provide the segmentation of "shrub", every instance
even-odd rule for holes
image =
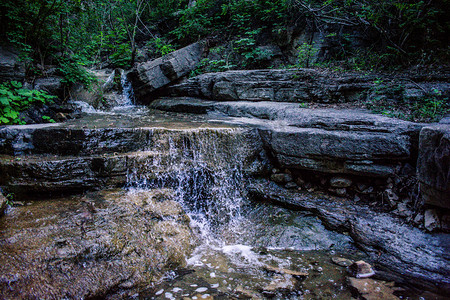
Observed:
[[[34,104],[39,104],[41,105],[51,103],[57,97],[50,95],[44,91],[22,89],[22,83],[14,81],[11,82],[0,84],[0,125],[19,124],[24,124],[24,121],[20,119],[20,112],[25,110]]]

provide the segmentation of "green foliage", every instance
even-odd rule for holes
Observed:
[[[132,50],[129,44],[125,43],[117,45],[112,53],[109,57],[110,61],[116,66],[120,68],[124,68],[125,69],[130,67],[131,65],[131,60]]]
[[[22,89],[22,83],[14,81],[11,82],[0,84],[0,125],[19,124],[25,124],[19,117],[21,111],[23,111],[32,105],[37,104],[47,104],[52,102],[56,97],[49,94],[43,91]]]
[[[441,91],[434,89],[422,96],[412,99],[406,99],[404,95],[404,87],[401,85],[387,85],[380,80],[376,80],[372,89],[369,101],[366,103],[366,107],[370,109],[374,112],[388,116],[416,122],[432,122],[439,121],[450,109],[448,98],[443,97]]]
[[[157,50],[158,56],[163,56],[175,51],[175,50],[174,46],[169,43],[165,42],[162,38],[157,37],[147,43],[149,47],[155,49],[156,52]]]
[[[297,62],[295,66],[299,68],[308,68],[312,65],[313,61],[314,58],[318,51],[317,47],[316,49],[314,42],[313,44],[309,44],[305,42],[297,48],[298,52],[297,58]]]
[[[59,63],[60,65],[59,70],[63,75],[64,78],[62,82],[68,85],[70,85],[78,82],[83,84],[87,89],[95,81],[95,77],[88,72],[83,66],[83,64],[77,61],[75,57],[59,57]]]

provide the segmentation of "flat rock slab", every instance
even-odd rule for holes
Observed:
[[[294,69],[237,70],[222,72],[202,74],[178,84],[170,86],[164,91],[166,95],[174,97],[188,96],[220,101],[266,101],[307,103],[311,102],[318,103],[344,103],[358,100],[366,93],[370,93],[375,81],[381,78],[386,82],[393,84],[400,85],[404,88],[404,97],[411,98],[423,96],[425,91],[435,89],[439,90],[447,96],[450,92],[450,85],[448,81],[448,74],[439,75],[426,78],[406,75],[402,81],[401,76],[395,76],[367,74],[355,72],[335,72],[320,70],[299,68],[301,69]]]
[[[184,266],[197,241],[189,225],[189,219],[180,206],[167,191],[152,190],[129,193],[122,190],[112,190],[72,197],[29,202],[25,205],[11,208],[8,214],[0,219],[0,298],[7,299],[42,298],[62,299],[107,298],[108,294],[137,290],[150,285],[161,278],[166,271],[177,266]]]
[[[385,117],[380,115],[371,114],[363,110],[311,109],[302,108],[298,104],[288,103],[235,101],[222,102],[204,101],[194,98],[164,98],[154,101],[150,106],[154,108],[169,111],[220,114],[230,117],[228,121],[258,128],[265,145],[281,166],[287,168],[319,171],[327,173],[338,173],[369,176],[386,177],[395,174],[399,164],[409,161],[415,161],[415,155],[417,151],[419,132],[424,125]]]

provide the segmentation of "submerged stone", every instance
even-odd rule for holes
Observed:
[[[356,293],[360,295],[362,299],[371,300],[397,300],[401,298],[399,298],[393,294],[395,291],[384,282],[371,279],[360,279],[349,277],[349,285],[355,289]]]
[[[176,215],[165,216],[157,207],[166,201],[158,202],[144,192],[105,191],[86,195],[82,197],[72,197],[68,199],[54,199],[28,203],[24,206],[12,208],[10,213],[0,220],[1,247],[0,260],[0,297],[9,298],[22,297],[51,298],[76,298],[103,297],[119,291],[132,291],[146,286],[159,279],[165,271],[176,266],[183,266],[186,262],[186,258],[196,244],[196,240],[189,226],[189,221],[180,208],[175,209]],[[162,219],[151,218],[154,213],[163,215]],[[175,205],[168,200],[167,206]]]

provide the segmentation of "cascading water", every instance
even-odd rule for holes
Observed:
[[[124,70],[121,69],[120,72],[121,75],[120,80],[122,91],[120,98],[118,101],[119,106],[133,106],[135,102],[135,97],[133,88],[131,83],[128,79]]]
[[[304,257],[299,250],[327,249],[336,245],[345,247],[350,245],[350,238],[337,234],[329,234],[315,217],[264,204],[253,204],[246,198],[243,154],[249,148],[240,129],[204,129],[176,130],[171,131],[154,129],[151,134],[151,142],[147,150],[142,152],[142,159],[136,158],[128,176],[129,193],[135,193],[147,189],[170,189],[174,191],[176,198],[190,217],[191,226],[199,233],[200,242],[191,257],[187,259],[187,267],[196,272],[179,278],[173,271],[168,275],[167,280],[141,296],[145,298],[176,299],[189,296],[199,299],[223,293],[249,295],[254,291],[257,296],[263,290],[278,299],[302,299],[304,293],[297,290],[299,282],[290,275],[276,276],[265,271],[272,266],[290,268],[305,272],[316,272],[319,278],[327,278],[336,271],[334,266],[327,265],[328,274],[323,276],[324,270],[313,265],[312,261],[322,259],[320,255]],[[342,286],[342,282],[324,282],[323,286],[336,291]],[[309,289],[308,282],[303,285]]]
[[[211,240],[212,235],[223,227],[235,224],[239,219],[244,197],[241,152],[245,151],[241,133],[239,129],[196,129],[185,131],[171,131],[154,129],[152,135],[152,144],[147,152],[143,152],[145,161],[136,161],[128,177],[129,186],[136,188],[152,188],[169,187],[175,191],[177,200],[190,216],[193,223],[205,240]],[[148,152],[153,153],[149,157]]]

